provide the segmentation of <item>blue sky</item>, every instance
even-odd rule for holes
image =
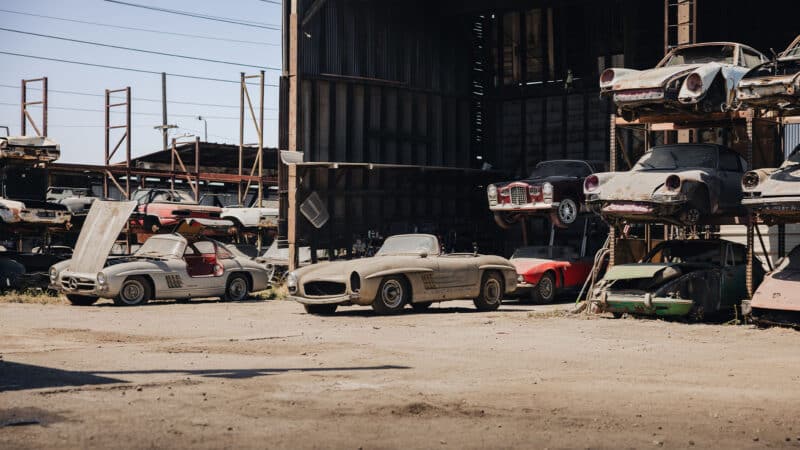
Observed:
[[[236,43],[117,29],[21,15],[0,11],[3,27],[25,31],[163,52],[277,68],[281,65],[281,32],[175,15],[95,0],[2,0],[0,9],[93,22],[266,43],[273,45]],[[161,99],[161,76],[31,59],[1,54],[0,82],[0,125],[10,126],[12,135],[20,133],[20,79],[47,76],[49,84],[49,135],[62,144],[62,162],[85,163],[102,163],[104,140],[104,98],[52,92],[58,90],[83,92],[102,95],[106,88],[113,89],[131,86],[133,98]],[[232,80],[238,80],[240,71],[256,75],[259,69],[146,54],[0,31],[0,51],[166,72]],[[239,89],[237,84],[168,77],[168,101],[204,103],[236,106],[232,108],[168,103],[169,123],[181,127],[172,134],[199,134],[202,140],[203,123],[193,116],[208,116],[208,141],[239,144]],[[257,0],[238,0],[231,2],[204,0],[129,0],[135,3],[228,18],[265,23],[280,26],[281,6]],[[132,110],[132,147],[134,156],[151,152],[161,147],[161,133],[152,127],[161,124],[161,105],[157,102],[134,100]],[[277,146],[277,126],[278,88],[267,87],[265,93],[265,145]],[[245,122],[245,143],[257,142],[251,122]],[[266,70],[266,84],[277,84],[280,71]],[[62,110],[57,107],[97,110],[93,111]],[[122,123],[124,115],[111,116]],[[257,86],[252,86],[251,95],[257,93]],[[32,91],[29,96],[39,96],[39,91]],[[42,116],[36,111],[35,120]]]

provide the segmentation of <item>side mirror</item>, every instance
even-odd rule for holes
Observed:
[[[421,258],[427,258],[428,256],[428,252],[426,250],[422,250],[419,255],[420,255]]]

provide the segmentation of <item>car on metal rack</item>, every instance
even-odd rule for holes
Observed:
[[[86,215],[92,204],[98,198],[93,196],[91,190],[88,188],[64,187],[51,186],[47,189],[46,196],[47,201],[54,203],[61,204],[67,207],[73,217],[77,216]]]
[[[152,299],[183,299],[215,297],[231,301],[245,300],[250,293],[266,289],[269,285],[268,274],[264,266],[219,242],[204,236],[205,227],[227,226],[231,223],[204,219],[183,219],[180,233],[152,235],[132,256],[108,257],[113,245],[136,206],[136,202],[115,202],[95,201],[82,229],[72,258],[53,265],[49,272],[51,284],[66,296],[74,305],[92,305],[100,298],[114,299],[115,304],[125,306],[141,305]]]
[[[523,216],[532,214],[549,216],[551,220],[556,226],[565,227],[575,222],[580,212],[586,212],[582,187],[585,178],[598,171],[604,170],[604,163],[578,160],[555,160],[540,162],[528,177],[521,180],[490,184],[487,188],[488,203],[498,225],[504,228],[509,228]]]
[[[507,259],[497,256],[468,253],[442,254],[440,245],[436,236],[425,234],[407,234],[388,237],[375,256],[360,259],[313,264],[289,273],[285,279],[290,298],[304,305],[307,312],[313,314],[333,314],[340,305],[357,305],[370,306],[379,314],[397,314],[409,303],[414,310],[424,311],[434,302],[461,299],[472,299],[477,309],[485,311],[498,309],[503,297],[516,289],[517,270]]]
[[[60,145],[56,142],[46,137],[32,136],[6,136],[0,138],[0,161],[4,162],[7,161],[45,162],[44,163],[56,161],[60,156]]]
[[[771,107],[782,109],[797,109],[800,105],[800,34],[782,53],[772,60],[764,63],[752,69],[744,75],[737,88],[737,100],[746,106]]]
[[[71,214],[66,206],[46,200],[48,174],[47,169],[25,163],[15,162],[3,164],[0,168],[0,224],[27,225],[37,225],[57,227],[67,227],[71,219]]]
[[[678,46],[669,51],[653,69],[639,70],[620,68],[608,68],[601,73],[599,81],[601,96],[610,97],[616,105],[620,115],[627,120],[632,120],[642,115],[659,114],[674,112],[695,112],[704,113],[725,111],[731,108],[736,98],[736,89],[745,72],[769,60],[766,56],[749,46],[733,42],[710,42]]]
[[[600,312],[609,312],[618,317],[624,314],[665,317],[686,317],[696,320],[734,314],[748,296],[745,281],[747,248],[743,245],[724,240],[669,240],[656,245],[640,263],[622,264],[611,267],[593,289],[592,300]],[[756,286],[765,274],[759,260],[753,259],[753,281]]]
[[[243,229],[270,228],[277,228],[278,218],[278,201],[275,199],[263,199],[259,207],[257,197],[254,196],[246,206],[239,205],[235,195],[229,194],[206,194],[200,199],[200,204],[221,207],[221,218],[233,221],[236,226]]]
[[[588,176],[584,182],[584,192],[588,206],[608,222],[643,222],[652,221],[685,225],[695,225],[703,219],[712,216],[734,216],[740,213],[742,194],[741,177],[747,167],[746,161],[731,149],[714,144],[670,144],[653,147],[644,154],[629,171],[599,173]]]
[[[529,299],[535,303],[541,304],[552,303],[560,293],[570,291],[577,291],[583,286],[591,272],[594,264],[593,257],[581,257],[580,253],[570,246],[527,246],[516,249],[509,261],[515,266],[518,275],[516,295],[523,301]]]
[[[800,286],[800,246],[796,246],[787,256],[780,260],[773,271],[766,275],[755,291],[751,300],[742,301],[743,314],[749,315],[754,322],[764,325],[774,324],[800,327],[800,297],[797,293]]]
[[[800,145],[798,145],[779,168],[767,168],[750,171],[744,174],[741,181],[743,194],[742,205],[757,213],[761,219],[770,225],[774,224],[800,221]]]
[[[136,202],[136,208],[131,218],[132,225],[143,229],[146,233],[157,232],[163,227],[175,225],[185,219],[221,219],[222,208],[214,206],[200,205],[189,192],[183,190],[171,189],[151,188],[153,189],[138,189],[132,193],[131,199]]]

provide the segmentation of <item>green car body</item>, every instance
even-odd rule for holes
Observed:
[[[745,282],[747,248],[739,244],[723,240],[671,240],[657,245],[641,263],[619,265],[609,269],[595,290],[594,296],[601,310],[619,315],[627,313],[634,315],[668,317],[692,316],[697,319],[720,313],[731,313],[740,306],[742,300],[748,298]],[[754,283],[759,284],[765,273],[759,261],[754,260]]]

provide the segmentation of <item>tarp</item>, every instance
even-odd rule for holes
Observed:
[[[69,268],[73,272],[92,274],[99,272],[104,266],[107,258],[114,244],[127,222],[138,202],[132,201],[117,202],[113,201],[102,201],[98,200],[93,203],[86,218],[73,253]]]

